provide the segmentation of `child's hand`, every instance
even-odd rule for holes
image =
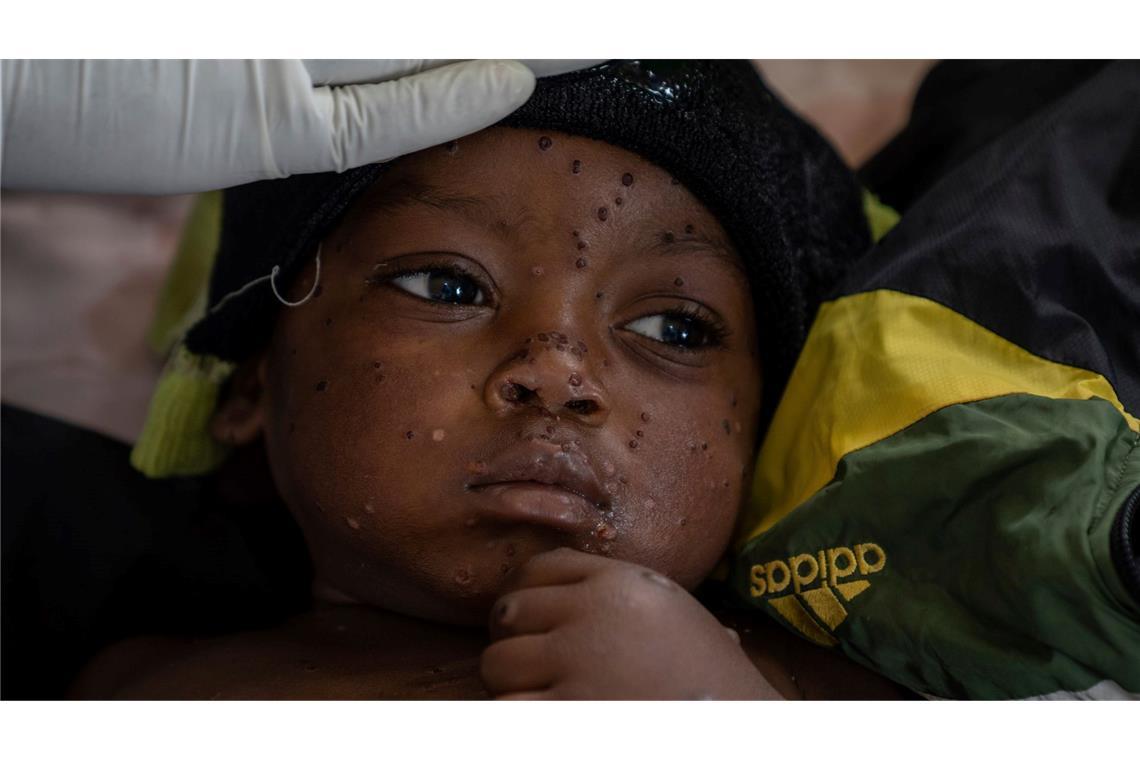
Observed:
[[[493,604],[490,625],[492,643],[482,654],[481,671],[485,686],[498,697],[516,699],[561,699],[780,698],[742,651],[737,635],[725,627],[682,587],[646,567],[565,548],[535,556],[517,571],[512,590]]]

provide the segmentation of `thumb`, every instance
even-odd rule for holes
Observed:
[[[472,133],[497,122],[523,104],[533,91],[536,79],[528,67],[513,61],[464,61],[387,82],[317,89],[316,96],[330,98],[332,154],[337,171],[410,153]]]

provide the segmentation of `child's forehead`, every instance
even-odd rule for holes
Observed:
[[[698,202],[665,171],[626,149],[593,139],[551,132],[499,127],[487,129],[445,145],[418,152],[395,161],[369,194],[374,202],[419,201],[451,207],[496,201],[530,206],[551,198],[563,201],[579,198],[607,208],[610,214],[618,213],[623,200],[637,199],[643,207],[700,206]]]
[[[440,167],[488,169],[500,174],[510,174],[513,169],[534,170],[539,167],[551,168],[582,181],[597,176],[598,172],[611,172],[613,178],[631,183],[631,178],[624,176],[626,172],[640,171],[643,179],[654,177],[668,181],[670,177],[667,172],[633,152],[602,140],[554,131],[511,127],[491,127],[442,145],[412,154],[395,162],[395,166],[417,163],[422,166],[431,163]]]
[[[422,151],[394,162],[360,201],[354,215],[358,221],[378,221],[397,209],[414,209],[444,220],[451,218],[509,235],[543,223],[559,224],[582,245],[589,237],[617,233],[637,249],[669,255],[695,252],[714,257],[742,272],[742,262],[720,223],[687,189],[662,169],[627,150],[596,140],[553,132],[500,127],[488,129],[449,144]]]

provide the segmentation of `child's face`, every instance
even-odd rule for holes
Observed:
[[[319,296],[298,309],[283,309],[270,345],[258,366],[253,416],[264,435],[275,482],[306,535],[321,582],[361,602],[442,621],[480,624],[511,570],[536,553],[563,545],[644,564],[692,589],[713,567],[727,545],[750,472],[761,383],[750,289],[724,232],[708,211],[663,171],[619,147],[559,134],[497,128],[399,160],[323,243]],[[291,291],[294,297],[310,290],[312,266]]]

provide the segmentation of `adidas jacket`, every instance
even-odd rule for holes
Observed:
[[[948,698],[1140,697],[1140,286],[1140,63],[1111,64],[981,148],[930,187],[821,309],[761,451],[750,509],[745,512],[731,580],[736,596],[814,642],[834,648],[922,694]]]

